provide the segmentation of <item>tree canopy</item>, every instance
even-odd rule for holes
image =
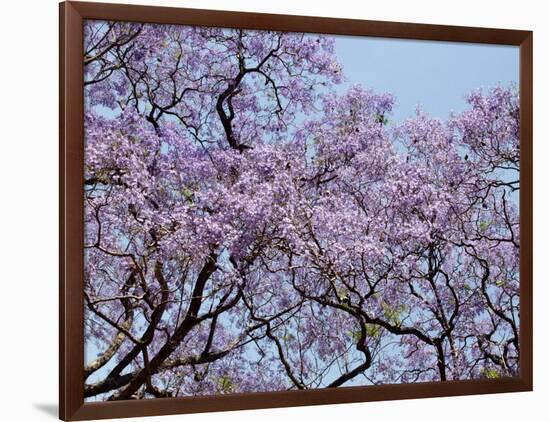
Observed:
[[[99,400],[178,396],[514,376],[519,372],[519,105],[517,88],[499,86],[467,95],[468,110],[441,121],[419,111],[398,125],[390,121],[394,97],[355,85],[342,94],[334,88],[346,78],[335,54],[333,36],[114,22],[85,22],[85,316],[87,348],[98,350],[97,356],[88,356],[85,368],[85,398]]]

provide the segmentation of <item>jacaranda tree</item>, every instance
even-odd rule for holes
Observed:
[[[389,122],[394,97],[355,86],[340,95],[335,87],[345,78],[334,53],[334,37],[276,32],[88,21],[85,26],[85,306],[86,340],[85,397],[97,400],[180,396],[513,376],[519,371],[519,227],[517,197],[519,190],[519,95],[514,87],[472,92],[467,98],[469,109],[442,122],[419,111],[400,125]]]

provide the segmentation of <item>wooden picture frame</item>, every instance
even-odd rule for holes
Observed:
[[[60,85],[59,100],[60,113],[59,198],[60,220],[59,269],[60,291],[59,324],[60,329],[59,350],[59,417],[64,420],[78,420],[279,407],[449,396],[528,391],[533,389],[532,347],[532,158],[533,36],[531,31],[509,30],[310,17],[97,3],[64,2],[60,4]],[[84,133],[83,110],[83,23],[84,19],[91,19],[205,26],[247,29],[257,29],[426,40],[511,45],[520,47],[520,154],[521,169],[520,214],[521,234],[520,265],[520,304],[521,308],[520,335],[521,351],[519,377],[388,385],[327,389],[173,398],[92,403],[85,403],[83,394],[84,342],[83,313],[83,253],[84,231],[83,209]]]

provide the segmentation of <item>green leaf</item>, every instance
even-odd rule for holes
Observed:
[[[338,297],[340,301],[343,301],[349,298],[349,296],[346,291],[342,289],[338,289],[337,292]]]
[[[358,342],[360,340],[361,336],[361,332],[359,331],[348,331],[347,333],[348,337],[350,337],[354,342]]]
[[[400,326],[403,314],[407,312],[407,307],[404,305],[399,305],[394,308],[385,301],[382,305],[382,309],[385,317],[394,325]]]
[[[380,337],[382,330],[380,326],[373,324],[365,324],[366,332],[368,337],[375,338],[376,338]]]
[[[481,223],[480,221],[479,227],[481,231],[485,231],[490,227],[491,223],[491,221],[482,221]]]
[[[384,114],[378,113],[375,117],[376,122],[381,124],[383,125],[387,125],[389,121],[385,116]]]
[[[500,374],[498,370],[494,369],[484,369],[482,372],[483,375],[487,378],[495,379],[500,377]]]
[[[193,203],[193,191],[190,189],[186,187],[184,187],[181,192],[184,197],[191,203]]]
[[[218,386],[221,391],[225,393],[230,393],[233,391],[234,387],[233,382],[230,377],[226,376],[222,376],[218,381]]]

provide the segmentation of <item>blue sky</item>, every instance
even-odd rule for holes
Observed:
[[[514,46],[504,46],[449,42],[439,42],[351,36],[336,36],[336,54],[344,68],[344,73],[348,78],[346,85],[359,84],[383,92],[389,92],[395,95],[398,103],[393,115],[394,120],[400,121],[414,113],[417,105],[421,105],[423,110],[436,117],[446,118],[451,111],[459,112],[465,109],[464,95],[477,88],[488,88],[497,84],[508,85],[512,82],[519,83],[519,49]]]

